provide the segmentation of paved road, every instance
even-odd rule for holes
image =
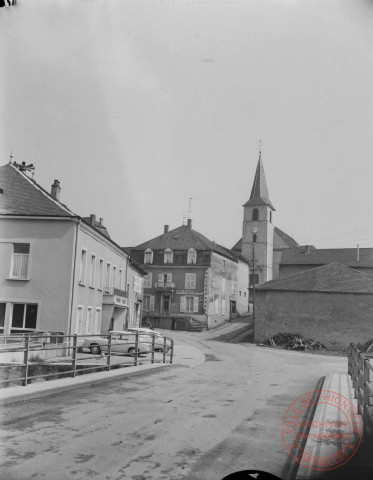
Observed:
[[[281,438],[281,422],[287,408],[296,397],[314,388],[320,376],[330,371],[345,372],[347,367],[346,359],[275,350],[244,344],[231,343],[226,340],[234,339],[242,325],[234,323],[213,332],[196,333],[174,332],[176,341],[190,344],[204,352],[207,361],[192,368],[178,364],[144,375],[10,406],[3,409],[1,434],[1,479],[14,480],[42,479],[55,480],[95,478],[99,480],[144,480],[153,479],[176,480],[219,480],[231,472],[252,468],[266,470],[279,476],[287,457]]]

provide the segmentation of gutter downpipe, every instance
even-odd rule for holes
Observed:
[[[79,219],[75,221],[75,232],[74,239],[75,243],[74,248],[74,257],[73,272],[71,296],[70,315],[69,322],[68,335],[71,335],[72,321],[73,308],[74,300],[75,280],[76,264],[77,253],[78,239],[79,228],[81,221],[81,219]]]

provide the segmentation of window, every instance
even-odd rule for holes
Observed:
[[[76,334],[82,334],[83,330],[83,306],[78,306],[77,308],[76,327]]]
[[[170,273],[161,273],[163,274],[158,274],[158,285],[159,287],[167,285],[167,283],[172,283],[172,274]]]
[[[123,284],[123,271],[120,267],[119,271],[118,276],[119,274],[118,281],[118,287],[121,291],[122,290]]]
[[[270,223],[272,223],[272,211],[270,211]]]
[[[188,289],[195,289],[196,287],[196,273],[186,273],[185,278],[185,288]]]
[[[112,284],[111,286],[115,288],[118,288],[117,283],[118,280],[117,275],[117,266],[114,265],[113,267],[112,276]]]
[[[253,243],[256,243],[257,241],[257,236],[255,233],[253,236]]]
[[[134,277],[134,285],[133,287],[134,291],[140,293],[141,291],[142,282],[142,278],[136,275]]]
[[[197,254],[196,250],[192,248],[188,250],[187,260],[187,264],[196,264]]]
[[[222,286],[221,284],[222,288],[222,292],[225,293],[226,287],[226,280],[223,276],[222,281]]]
[[[93,288],[95,287],[96,268],[96,257],[93,253],[91,256],[90,273],[89,286]]]
[[[98,278],[98,289],[101,290],[102,290],[103,286],[103,277],[104,261],[101,257],[99,261]]]
[[[29,262],[30,244],[24,243],[13,243],[13,250],[11,266],[11,278],[24,279],[28,279]]]
[[[144,277],[144,288],[151,288],[152,286],[152,273],[150,273]]]
[[[105,290],[108,291],[110,287],[110,278],[111,268],[111,264],[108,262],[106,266],[105,284]]]
[[[221,304],[221,314],[224,315],[226,314],[226,304],[225,299],[222,299]]]
[[[87,320],[86,333],[89,334],[93,333],[92,330],[93,324],[92,326],[93,316],[93,309],[92,307],[88,307],[87,310]]]
[[[255,284],[258,284],[259,282],[259,274],[255,274],[255,277],[254,277],[254,274],[250,274],[250,285],[253,285],[254,281],[254,278],[255,278]]]
[[[186,296],[182,296],[181,298],[180,296],[180,311],[183,312],[194,313],[198,313],[199,297]]]
[[[259,220],[259,216],[258,209],[254,208],[256,209],[253,209],[252,216],[252,220],[255,221]]]
[[[216,298],[214,302],[214,314],[217,315],[219,314],[220,300],[219,298]]]
[[[173,251],[169,248],[164,251],[164,262],[165,264],[169,264],[173,263]]]
[[[98,333],[99,335],[101,328],[101,308],[96,308],[95,316],[95,320],[94,333]]]
[[[147,264],[152,264],[153,262],[153,251],[150,249],[146,249],[144,253],[144,263]]]
[[[37,318],[38,304],[22,304],[14,303],[12,311],[12,334],[13,330],[26,329],[36,329]]]
[[[4,333],[5,319],[6,303],[0,303],[0,332],[1,334]]]
[[[155,296],[151,295],[144,295],[143,302],[143,310],[150,311],[154,311],[154,308]]]
[[[81,252],[80,263],[79,278],[79,282],[81,285],[85,285],[86,264],[87,251],[84,249],[82,249]]]

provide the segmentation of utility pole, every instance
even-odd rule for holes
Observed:
[[[252,324],[253,340],[253,344],[255,341],[255,244],[253,241],[253,313]]]

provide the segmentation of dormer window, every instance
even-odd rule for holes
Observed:
[[[144,264],[152,264],[153,262],[153,251],[149,248],[145,250],[144,255]]]
[[[187,260],[187,264],[196,264],[196,261],[197,253],[195,249],[192,248],[188,250]]]
[[[172,264],[173,262],[173,251],[171,249],[167,248],[164,252],[164,263],[167,264]]]
[[[259,213],[257,208],[255,208],[252,213],[252,220],[255,221],[259,220]]]

